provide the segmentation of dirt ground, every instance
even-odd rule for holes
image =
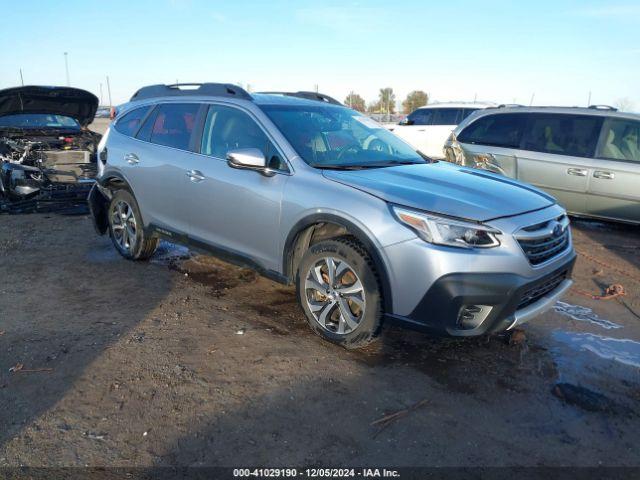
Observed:
[[[202,466],[380,465],[391,466],[565,465],[640,465],[640,284],[640,237],[638,229],[583,221],[574,222],[576,246],[581,254],[576,267],[577,288],[599,294],[610,284],[622,283],[628,295],[615,300],[594,300],[573,291],[556,310],[528,324],[510,341],[504,336],[467,340],[438,339],[389,326],[375,345],[362,352],[348,352],[312,334],[295,302],[293,290],[246,271],[165,243],[149,263],[132,263],[117,256],[108,238],[96,236],[87,216],[31,215],[0,216],[0,466]],[[372,424],[385,416],[409,408],[388,425]]]

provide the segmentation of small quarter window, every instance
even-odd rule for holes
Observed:
[[[148,106],[137,108],[127,113],[116,121],[114,128],[121,133],[128,136],[134,136],[138,130],[150,107]]]

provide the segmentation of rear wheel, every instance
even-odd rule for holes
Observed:
[[[382,304],[378,279],[371,258],[363,247],[351,237],[343,237],[320,242],[310,247],[303,257],[298,268],[296,285],[298,298],[310,326],[314,332],[328,340],[349,349],[364,347],[372,341],[380,329],[382,316]]]
[[[111,199],[108,215],[110,236],[115,247],[123,257],[133,260],[145,260],[152,256],[156,249],[158,244],[158,238],[148,238],[144,231],[143,224],[138,205],[132,194],[126,190],[118,190]]]

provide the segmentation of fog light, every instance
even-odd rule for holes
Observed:
[[[483,305],[463,305],[459,312],[457,322],[459,328],[464,329],[474,329],[481,325],[483,321],[487,318],[492,308],[491,306]]]

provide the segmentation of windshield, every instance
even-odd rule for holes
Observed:
[[[305,162],[314,167],[321,168],[372,168],[402,164],[425,163],[425,159],[413,149],[373,120],[355,111],[343,107],[322,105],[315,106],[287,105],[266,105],[261,108],[276,125]]]
[[[73,118],[61,115],[47,114],[30,114],[13,114],[0,117],[0,127],[28,128],[39,129],[45,128],[66,129],[79,130],[81,125]]]

